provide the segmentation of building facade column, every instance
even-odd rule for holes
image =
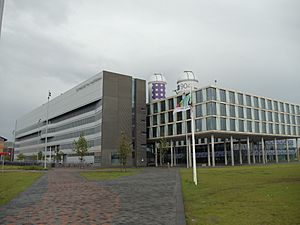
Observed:
[[[275,137],[274,141],[274,145],[275,155],[275,160],[277,164],[278,162],[278,151],[277,144],[277,140]]]
[[[226,146],[227,148],[226,143],[226,137],[224,140],[224,155],[225,165],[226,167],[228,163],[227,156],[227,151]]]
[[[264,140],[262,137],[261,141],[262,151],[262,161],[264,165],[265,163],[265,151]]]
[[[250,153],[250,141],[248,136],[247,138],[247,154],[248,164],[250,165],[251,164]]]
[[[157,145],[156,141],[154,145],[155,151],[155,166],[158,167],[158,160],[157,162],[158,157],[157,154],[158,154],[157,149]]]
[[[208,163],[209,168],[211,165],[210,152],[209,138],[207,138],[207,151],[208,157],[207,155]]]
[[[173,167],[173,140],[169,141],[171,142],[171,149],[170,147],[171,154],[170,161],[171,159],[170,165],[171,163],[171,167]]]
[[[252,154],[253,160],[253,164],[256,164],[256,160],[255,156],[256,158],[255,151],[255,145],[253,140],[251,146],[252,144]]]
[[[212,133],[211,137],[211,141],[212,151],[212,166],[215,167],[215,151],[214,140],[214,136]]]
[[[230,139],[231,151],[231,165],[234,166],[234,157],[233,142],[233,138],[231,135]]]
[[[286,139],[286,150],[287,158],[287,162],[290,162],[289,152],[288,139]]]
[[[176,158],[177,158],[176,153],[176,143],[174,147],[174,153],[173,151],[174,155],[173,153],[174,158],[173,161],[173,165],[176,166],[177,165]]]
[[[241,142],[240,139],[238,144],[239,148],[239,156],[240,164],[242,165],[243,164],[242,159],[242,153],[241,146]]]

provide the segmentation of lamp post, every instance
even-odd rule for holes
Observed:
[[[49,100],[51,96],[51,92],[49,90],[48,93],[48,98],[46,110],[46,128],[45,139],[45,143],[44,158],[44,166],[45,170],[47,166],[46,167],[46,163],[47,147],[47,137],[48,133],[47,135],[48,131],[48,112],[49,104]]]

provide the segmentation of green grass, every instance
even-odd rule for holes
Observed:
[[[88,172],[82,172],[79,174],[89,180],[111,180],[121,178],[121,177],[133,175],[142,170],[138,169],[127,169],[126,172],[119,171],[121,170],[119,169],[113,169],[111,170],[107,169],[108,170],[104,169],[103,170]]]
[[[0,206],[5,204],[15,197],[20,193],[30,186],[31,186],[33,182],[37,180],[42,174],[43,173],[37,172],[0,172]]]
[[[4,168],[4,170],[48,170],[46,169],[45,169],[41,166],[17,166],[9,165],[5,165]],[[3,167],[1,166],[3,165],[0,165],[0,169],[1,171]]]
[[[196,187],[192,181],[192,169],[181,169],[182,185],[186,218],[187,224],[203,224],[208,225],[212,224],[233,225],[271,225],[283,225],[300,224],[300,164],[283,164],[279,165],[255,166],[216,168],[200,168],[197,170],[198,178],[198,186]]]

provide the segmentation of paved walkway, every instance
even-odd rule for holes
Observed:
[[[168,225],[185,224],[179,173],[177,169],[168,169],[146,168],[143,172],[116,180],[94,182],[88,181],[79,175],[78,170],[70,169],[57,169],[49,171],[32,186],[15,199],[6,205],[0,208],[0,224],[108,224],[122,224],[137,225],[157,224]]]

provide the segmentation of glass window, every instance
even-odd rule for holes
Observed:
[[[202,105],[203,104],[199,105],[196,105],[195,109],[196,111],[196,117],[202,117],[203,116]]]
[[[262,121],[266,121],[266,111],[262,110],[261,113],[261,119]]]
[[[285,130],[285,125],[283,123],[281,126],[281,134],[285,134],[286,133]]]
[[[207,115],[216,115],[216,103],[215,102],[211,102],[206,104],[207,108]]]
[[[221,89],[220,92],[220,101],[225,102],[226,102],[226,91]]]
[[[238,106],[240,107],[238,107],[238,112],[239,118],[244,118],[244,112],[243,107]]]
[[[203,102],[203,94],[202,90],[200,90],[196,92],[196,102],[199,103]]]
[[[250,95],[246,95],[246,102],[247,106],[251,106],[252,105],[251,102],[251,96]]]
[[[149,115],[146,119],[146,125],[149,126],[150,126],[150,119]]]
[[[260,133],[260,131],[259,122],[255,122],[255,133]]]
[[[290,108],[288,103],[285,104],[286,112],[290,113]]]
[[[158,128],[154,127],[152,129],[152,137],[155,137],[153,138],[157,137],[157,129]]]
[[[261,103],[261,108],[266,109],[266,103],[264,98],[262,98],[260,99]]]
[[[286,115],[286,123],[289,124],[290,124],[290,117],[287,113]]]
[[[161,101],[161,111],[165,111],[166,109],[165,105],[165,101]]]
[[[177,104],[176,102],[176,104],[179,105],[182,99],[182,96],[178,96],[176,99]]]
[[[279,128],[279,124],[275,124],[275,130],[276,134],[279,134],[280,133]]]
[[[147,105],[147,114],[150,115],[151,114],[150,105]]]
[[[273,134],[274,133],[273,128],[273,124],[271,123],[269,123],[268,126],[269,131],[267,131],[271,134]]]
[[[291,129],[290,125],[287,125],[287,134],[290,135],[291,135],[291,130],[290,127]]]
[[[297,105],[296,107],[297,109],[297,114],[300,115],[300,106]],[[300,132],[299,131],[299,133],[300,133]]]
[[[165,123],[165,114],[161,114],[160,117],[160,123],[163,124]]]
[[[181,121],[182,119],[182,112],[178,112],[177,115],[177,121]]]
[[[268,104],[268,109],[271,110],[273,109],[272,105],[272,101],[271,100],[267,100]]]
[[[247,121],[247,132],[252,132],[252,121]]]
[[[168,125],[168,135],[170,135],[168,136],[173,135],[173,124],[169,124],[171,125]]]
[[[187,121],[186,126],[187,124],[187,133],[191,133],[191,121]]]
[[[236,104],[235,103],[235,93],[230,91],[229,94],[229,99],[230,103]]]
[[[175,109],[174,108],[174,103],[173,98],[168,100],[169,110]]]
[[[216,118],[214,117],[208,117],[207,119],[206,117],[207,130],[216,130]]]
[[[239,93],[238,94],[238,103],[241,105],[245,104],[244,103],[243,98],[243,94]]]
[[[300,125],[300,116],[297,116],[297,124]],[[300,131],[299,134],[300,136]]]
[[[173,112],[171,111],[172,112],[168,112],[168,122],[173,122]]]
[[[283,113],[280,114],[281,123],[285,123],[285,117]]]
[[[226,104],[221,103],[220,106],[220,112],[221,116],[226,116]]]
[[[244,132],[244,120],[240,120],[238,121],[239,123],[239,130],[240,132]]]
[[[202,119],[197,119],[196,121],[195,119],[196,131],[197,132],[202,131]]]
[[[292,135],[296,135],[296,126],[293,126],[292,129]]]
[[[275,112],[274,115],[274,120],[275,122],[279,122],[279,116],[277,112]]]
[[[235,131],[235,119],[230,119],[230,131]]]
[[[262,133],[266,133],[266,123],[263,122],[262,125]]]
[[[235,117],[235,106],[234,105],[230,105],[230,117]]]
[[[206,89],[207,91],[207,100],[216,100],[216,88],[213,88],[211,87]]]
[[[254,102],[254,107],[259,108],[259,104],[258,97],[255,97],[253,98]]]
[[[260,116],[259,118],[259,110],[258,109],[254,109],[254,118],[255,120],[259,120]]]
[[[176,123],[176,126],[177,134],[182,134],[182,123]]]
[[[187,110],[186,113],[186,119],[190,119],[191,117],[190,110]]]
[[[295,106],[293,105],[291,105],[291,113],[294,114],[295,114]]]
[[[294,115],[292,115],[291,118],[291,123],[294,125],[296,125],[296,120]]]
[[[157,113],[158,111],[158,103],[154,103],[153,105],[154,113]]]
[[[251,108],[247,108],[246,112],[247,110],[247,119],[252,119],[252,113]]]
[[[221,128],[221,130],[226,130],[226,119],[224,118],[220,118]]]
[[[165,127],[164,126],[160,126],[160,136],[163,137],[165,136]]]
[[[269,122],[273,122],[272,112],[268,112],[268,120]]]
[[[280,111],[283,112],[284,112],[284,105],[281,101],[280,103]]]
[[[273,101],[274,109],[276,111],[278,111],[278,102],[277,101]]]
[[[153,115],[153,125],[157,125],[157,115]]]

